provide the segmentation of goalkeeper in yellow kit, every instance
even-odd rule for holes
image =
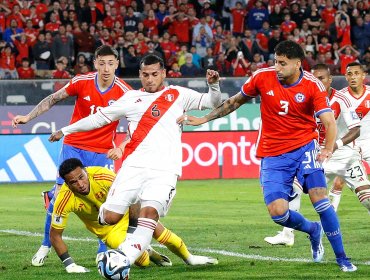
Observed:
[[[56,200],[52,216],[52,223],[50,233],[51,242],[57,254],[65,266],[67,273],[83,273],[90,270],[76,264],[68,253],[68,249],[62,238],[63,231],[66,227],[69,214],[73,212],[78,216],[85,225],[87,229],[112,248],[117,248],[126,238],[129,222],[129,213],[127,212],[121,220],[116,225],[99,225],[98,220],[99,208],[105,201],[115,176],[115,172],[103,167],[84,167],[81,161],[76,158],[66,159],[60,166],[59,174],[65,181],[60,191]],[[191,255],[182,239],[159,223],[152,236],[160,243],[164,245],[190,265],[218,264],[216,259],[210,257]],[[151,260],[158,265],[167,266],[173,264],[166,256],[159,254],[150,247],[134,262],[140,266],[148,266]]]

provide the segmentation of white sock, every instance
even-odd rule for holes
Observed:
[[[342,191],[335,190],[332,188],[329,192],[328,196],[331,203],[335,211],[336,213],[341,199],[341,197]]]
[[[358,192],[357,193],[358,198],[360,202],[369,212],[370,214],[370,189],[365,189]]]
[[[130,261],[130,264],[133,264],[135,261],[147,247],[150,244],[154,230],[158,223],[154,220],[146,218],[139,218],[137,227],[133,234],[127,237],[125,241],[121,244],[120,244],[118,248],[123,251]]]

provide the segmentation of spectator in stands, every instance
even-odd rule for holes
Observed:
[[[45,23],[47,23],[51,21],[52,14],[55,14],[57,22],[58,20],[59,22],[62,17],[62,10],[58,1],[54,1],[50,10],[49,10],[49,6],[48,9],[49,11],[47,12],[45,16]]]
[[[220,75],[225,76],[230,76],[231,74],[231,64],[226,58],[225,54],[221,52],[221,53],[218,54],[216,62],[216,71],[218,71]]]
[[[104,45],[113,46],[115,42],[113,36],[111,36],[110,30],[108,28],[104,27],[103,28],[101,35],[100,33],[99,43],[100,45]]]
[[[59,58],[63,56],[67,58],[68,60],[68,65],[72,65],[74,61],[75,57],[74,50],[74,43],[72,38],[66,34],[66,29],[64,25],[60,25],[58,29],[58,33],[54,38],[51,49],[52,49],[52,52],[53,58],[55,62],[60,59]]]
[[[347,45],[343,46],[337,51],[339,59],[340,59],[340,72],[343,76],[346,72],[346,66],[350,63],[356,61],[360,55],[361,54],[350,45]]]
[[[49,70],[50,68],[50,64],[52,60],[52,54],[51,49],[48,43],[45,39],[45,34],[41,31],[38,36],[38,37],[37,41],[33,47],[33,54],[36,65],[36,70]]]
[[[328,52],[331,52],[332,50],[332,44],[329,43],[329,41],[328,37],[324,36],[320,38],[320,44],[318,44],[318,52],[324,54]]]
[[[244,31],[244,35],[239,44],[239,47],[242,51],[244,56],[248,61],[252,61],[254,53],[262,53],[262,50],[259,48],[258,43],[253,37],[252,32],[249,28]]]
[[[260,29],[262,28],[262,25],[264,21],[268,20],[269,16],[269,13],[267,9],[262,5],[262,1],[261,0],[257,0],[254,5],[252,9],[249,12],[247,18],[247,25],[249,29],[253,31],[253,33],[255,33]]]
[[[32,27],[38,28],[40,26],[44,24],[43,20],[44,14],[40,15],[37,10],[36,6],[33,3],[30,7],[30,15],[27,17],[26,21],[26,25],[29,20],[31,20],[32,24]]]
[[[230,10],[226,10],[231,12],[232,20],[233,24],[232,31],[233,36],[237,37],[238,36],[242,36],[244,31],[245,19],[247,12],[245,8],[243,6],[241,1],[237,1],[235,7],[236,8],[231,8]]]
[[[129,45],[127,49],[127,53],[125,56],[124,61],[126,69],[125,76],[137,77],[139,74],[139,70],[140,62],[141,58],[136,52],[134,45]]]
[[[170,70],[168,72],[167,77],[172,78],[177,78],[182,77],[182,74],[181,74],[179,65],[177,63],[173,63]]]
[[[124,18],[124,31],[127,32],[129,31],[134,33],[138,31],[138,28],[139,18],[135,16],[134,11],[134,9],[130,5],[127,9],[127,14]]]
[[[173,63],[175,62],[176,58],[177,47],[176,46],[171,40],[170,42],[170,35],[166,30],[163,34],[160,44],[162,50],[164,55],[164,60],[167,68],[170,68]]]
[[[284,15],[284,20],[280,26],[280,28],[282,32],[284,38],[287,39],[287,38],[290,33],[291,35],[293,31],[297,26],[297,25],[293,20],[292,22],[291,17],[289,13],[288,13]]]
[[[214,56],[212,47],[208,47],[206,51],[206,56],[203,57],[201,61],[201,69],[202,67],[204,71],[205,70],[210,69],[218,71],[216,69],[216,57]]]
[[[48,11],[48,6],[40,0],[33,0],[32,3],[36,8],[37,13],[40,17],[44,17]]]
[[[169,16],[169,24],[172,25],[171,29],[170,34],[176,34],[179,42],[180,44],[183,43],[188,44],[191,42],[191,38],[189,32],[190,28],[191,28],[189,20],[186,18],[184,12],[180,12]]]
[[[52,33],[53,35],[57,33],[60,25],[62,24],[58,18],[58,14],[54,12],[50,14],[50,21],[45,24],[44,29],[46,31],[48,31]],[[57,3],[56,1],[55,3]]]
[[[159,35],[162,35],[164,31],[163,23],[164,19],[170,13],[167,10],[166,4],[162,2],[160,2],[158,6],[158,11],[156,13],[156,17],[158,20],[159,21],[158,28]]]
[[[336,16],[335,18],[335,22],[337,34],[337,41],[339,42],[340,46],[341,47],[352,44],[351,41],[351,33],[350,35],[351,27],[350,18],[348,14],[343,11],[339,10],[341,11],[338,11]]]
[[[76,63],[73,69],[75,71],[73,71],[75,75],[80,74],[81,74],[92,71],[91,70],[91,67],[89,66],[85,57],[83,54],[79,54],[81,55],[78,55]]]
[[[150,9],[148,12],[148,16],[143,21],[143,23],[147,31],[147,36],[151,38],[154,35],[158,35],[159,33],[158,27],[160,23],[160,21],[156,18],[155,13],[153,9]]]
[[[207,0],[203,1],[203,7],[201,8],[200,15],[206,17],[204,16],[209,16],[213,18],[217,15],[216,14],[211,4],[211,2],[210,0]]]
[[[281,5],[278,4],[273,6],[273,10],[271,14],[269,16],[269,21],[270,25],[274,28],[276,27],[280,27],[280,26],[284,20],[284,14],[283,14]]]
[[[75,35],[74,40],[76,48],[77,55],[81,54],[82,53],[90,63],[92,59],[93,54],[95,50],[96,41],[94,37],[90,34],[88,30],[88,26],[87,22],[82,22],[80,27],[82,31],[76,34]]]
[[[259,53],[255,53],[253,56],[252,64],[253,63],[254,63],[256,67],[256,69],[260,69],[268,67],[267,63],[264,61],[263,56],[262,57]],[[253,71],[252,72],[253,74]]]
[[[155,49],[155,45],[153,41],[151,40],[147,42],[148,49],[147,50],[144,54],[143,57],[150,54],[153,54],[164,59],[164,57],[163,52],[159,51]]]
[[[277,44],[283,41],[281,34],[281,33],[280,29],[276,28],[272,31],[272,36],[269,40],[268,43],[268,47],[270,55],[270,59],[272,56],[273,58],[274,50]]]
[[[178,51],[176,55],[177,57],[177,62],[180,68],[182,68],[180,67],[186,63],[186,55],[188,52],[188,48],[187,44],[181,44],[180,50]]]
[[[313,36],[312,35],[308,35],[306,38],[305,47],[305,51],[308,52],[312,52],[313,55],[316,55],[317,51],[317,44]]]
[[[38,36],[39,30],[33,27],[31,18],[26,21],[26,27],[24,29],[24,33],[28,35],[30,45],[33,46],[36,42],[36,40]]]
[[[303,23],[305,19],[305,17],[303,13],[300,8],[299,4],[297,2],[293,2],[291,5],[291,11],[290,13],[292,21],[294,21],[297,25],[300,29],[301,28]]]
[[[240,49],[238,41],[233,35],[229,40],[228,39],[226,43],[227,48],[225,53],[226,57],[226,59],[231,63],[235,58],[236,60],[237,54],[238,52],[242,50]]]
[[[201,17],[199,21],[194,27],[192,35],[192,43],[194,46],[197,42],[197,39],[199,39],[199,36],[202,31],[202,36],[207,38],[208,41],[212,41],[213,37],[213,32],[210,26],[207,24],[206,19],[205,17]]]
[[[18,78],[18,74],[16,68],[15,59],[15,55],[16,54],[12,53],[12,49],[9,43],[4,42],[3,40],[0,44],[0,79],[16,79]]]
[[[335,22],[335,18],[337,10],[333,5],[333,1],[331,0],[326,0],[325,8],[321,11],[321,17],[325,23],[327,29]]]
[[[195,45],[197,54],[201,57],[203,57],[205,56],[207,52],[206,51],[207,48],[211,47],[212,43],[212,38],[206,31],[205,27],[203,26],[201,26],[198,34],[195,38]]]
[[[235,77],[242,77],[247,75],[249,70],[250,64],[250,62],[249,62],[245,59],[242,51],[240,51],[237,53],[237,57],[231,62],[232,71],[232,75]]]
[[[319,28],[321,19],[316,3],[312,3],[310,7],[306,11],[306,15],[307,24],[308,22],[310,28],[315,27]]]
[[[366,26],[364,22],[364,20],[361,16],[357,16],[355,20],[356,22],[354,26],[352,27],[352,31],[353,39],[354,43],[362,55],[365,51],[368,46],[370,46],[370,24]]]
[[[180,71],[183,77],[194,77],[199,76],[202,74],[201,69],[194,65],[193,62],[193,56],[191,53],[187,53],[185,56],[185,64],[184,64],[180,67]]]
[[[67,65],[64,63],[63,59],[60,58],[56,63],[56,70],[53,70],[52,73],[52,78],[55,79],[67,79],[71,78],[71,76],[69,72],[67,71],[66,70]]]
[[[16,20],[18,29],[19,28],[23,28],[23,23],[25,23],[26,19],[21,13],[20,11],[20,7],[18,4],[14,4],[12,8],[11,13],[7,15],[6,22],[6,26],[10,26],[11,25],[11,21]]]
[[[121,77],[123,76],[125,72],[125,68],[124,57],[127,52],[127,48],[125,44],[125,40],[123,36],[119,36],[115,45],[114,46],[118,53],[118,57],[119,65],[117,69],[117,75]]]
[[[17,68],[17,71],[19,79],[34,79],[35,77],[35,73],[34,69],[30,67],[30,60],[26,57],[24,58],[23,58],[21,62],[21,66]]]
[[[17,51],[16,62],[16,66],[20,66],[23,58],[27,58],[31,55],[30,54],[29,50],[31,45],[30,42],[35,40],[36,39],[34,35],[28,35],[25,33],[17,33],[19,34],[11,35],[11,38],[14,46]]]
[[[20,34],[18,33],[23,33],[23,29],[18,27],[18,24],[16,19],[12,19],[10,22],[10,26],[4,30],[6,31],[3,32],[3,36],[2,38],[5,42],[10,43],[12,42],[11,35]]]
[[[198,68],[202,70],[201,63],[202,58],[197,52],[197,51],[196,47],[192,46],[191,45],[190,52],[192,55],[192,63]]]
[[[103,21],[104,17],[102,12],[101,10],[97,8],[97,2],[96,4],[95,0],[88,0],[88,6],[83,8],[82,10],[81,17],[81,22],[87,22],[88,25],[92,23],[95,24],[96,24],[97,21]]]

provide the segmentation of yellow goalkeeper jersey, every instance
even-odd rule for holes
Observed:
[[[55,202],[52,217],[52,227],[56,229],[66,229],[69,214],[73,212],[80,218],[85,225],[87,229],[112,248],[117,248],[119,244],[125,240],[128,226],[128,211],[122,219],[115,225],[109,225],[101,226],[98,222],[99,207],[105,202],[107,195],[115,177],[115,173],[108,169],[103,167],[86,167],[87,172],[90,184],[90,191],[88,195],[73,193],[65,183],[62,186]]]

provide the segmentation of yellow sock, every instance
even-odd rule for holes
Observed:
[[[145,249],[142,254],[136,259],[135,264],[136,265],[140,267],[145,267],[149,266],[150,262],[149,255],[147,251]]]
[[[169,250],[181,258],[185,261],[191,256],[189,255],[191,255],[182,239],[174,233],[169,230],[165,228],[162,234],[158,237],[157,241],[162,244],[166,246]]]

